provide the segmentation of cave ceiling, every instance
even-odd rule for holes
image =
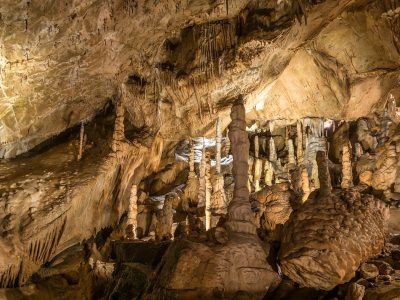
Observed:
[[[388,94],[400,86],[400,38],[399,9],[392,7],[390,1],[352,0],[300,1],[282,0],[259,1],[243,0],[107,0],[25,1],[3,0],[0,9],[0,157],[10,158],[25,152],[70,128],[89,121],[111,102],[122,99],[132,126],[153,136],[158,134],[165,140],[179,140],[188,136],[211,135],[215,119],[220,115],[224,129],[228,125],[231,102],[239,95],[244,95],[248,123],[276,120],[287,124],[304,117],[316,117],[351,120],[368,115],[384,107]]]

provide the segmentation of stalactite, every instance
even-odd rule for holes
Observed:
[[[341,186],[343,189],[347,189],[353,186],[352,172],[351,153],[351,146],[349,142],[348,142],[343,145],[342,158],[342,179]]]
[[[137,239],[137,218],[138,210],[137,199],[138,201],[137,194],[137,185],[133,184],[131,188],[131,192],[129,202],[127,221],[127,230],[126,235],[127,233],[127,238],[136,239]]]
[[[80,137],[79,150],[77,160],[80,161],[83,155],[84,149],[84,124],[82,121],[80,129]]]
[[[297,121],[297,139],[296,137],[297,145],[297,160],[299,165],[302,165],[304,161],[303,144],[303,132],[302,125],[301,121]]]
[[[41,265],[52,258],[55,252],[65,228],[66,220],[66,215],[61,215],[50,224],[45,229],[41,231],[35,236],[30,238],[30,242],[28,247],[24,251],[20,265],[18,276],[18,285],[21,286],[28,280],[31,275],[39,269]],[[7,281],[11,284],[11,280],[4,280]],[[14,283],[17,278],[14,277]],[[3,273],[0,277],[4,277]],[[10,274],[13,276],[16,274]]]
[[[269,160],[272,162],[276,162],[277,160],[277,154],[275,144],[273,137],[270,137],[269,146]]]
[[[309,182],[309,180],[307,168],[303,167],[302,166],[301,173],[301,179],[303,195],[302,196],[302,201],[305,202],[308,198],[311,192]]]
[[[221,157],[222,139],[222,135],[221,128],[220,119],[218,116],[216,126],[216,173],[219,174],[221,173]]]

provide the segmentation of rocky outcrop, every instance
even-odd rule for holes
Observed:
[[[353,277],[360,264],[381,251],[384,245],[385,231],[385,224],[388,212],[388,208],[382,202],[371,195],[361,194],[355,190],[329,192],[330,180],[322,179],[321,156],[319,162],[321,189],[316,197],[310,199],[302,206],[292,213],[285,227],[279,256],[282,272],[300,285],[325,290],[329,290],[340,284],[347,282]]]

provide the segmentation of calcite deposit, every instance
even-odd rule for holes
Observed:
[[[325,290],[329,290],[339,284],[345,283],[351,279],[362,262],[373,256],[377,255],[382,251],[385,240],[385,222],[388,216],[388,208],[386,204],[370,195],[364,195],[355,190],[331,191],[331,186],[329,174],[327,170],[325,154],[323,152],[319,161],[319,171],[325,171],[320,173],[321,188],[317,195],[308,201],[291,215],[285,226],[279,257],[283,273],[296,282],[304,286]]]
[[[0,299],[362,299],[385,299],[399,293],[400,121],[400,0],[122,0],[26,1],[2,0],[0,4]]]

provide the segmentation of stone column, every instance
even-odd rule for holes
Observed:
[[[352,172],[351,153],[350,148],[351,146],[349,142],[347,142],[343,145],[342,158],[342,179],[341,186],[343,189],[347,189],[353,186]]]
[[[303,134],[301,121],[298,120],[297,123],[297,136],[296,140],[297,144],[297,160],[299,165],[303,164],[304,159],[303,146]]]
[[[194,144],[191,138],[189,141],[189,171],[188,178],[194,178],[196,177],[195,170],[195,165],[194,158],[195,154],[194,149]]]
[[[137,214],[138,210],[137,205],[137,185],[133,185],[132,184],[130,197],[128,210],[127,229],[127,237],[130,238],[137,239]]]
[[[277,160],[277,156],[276,149],[273,137],[271,135],[269,143],[270,146],[269,149],[270,151],[269,156],[269,160],[272,162],[276,162]]]
[[[312,162],[312,172],[311,176],[314,183],[314,189],[318,189],[320,188],[319,175],[318,170],[319,172],[317,161],[314,159]]]
[[[79,150],[77,160],[80,161],[83,155],[84,149],[84,124],[82,121],[80,129],[80,137]]]
[[[115,124],[112,143],[112,150],[115,152],[119,150],[120,150],[119,147],[120,143],[124,140],[125,136],[124,135],[124,117],[125,109],[124,111],[123,101],[119,100],[116,105],[116,115]]]
[[[232,121],[229,127],[229,137],[231,141],[231,145],[233,157],[233,174],[235,185],[233,194],[233,198],[228,208],[228,218],[226,225],[229,232],[234,233],[256,234],[256,227],[253,213],[249,201],[249,191],[247,187],[248,168],[249,146],[249,142],[248,135],[246,131],[245,110],[241,96],[233,106],[231,112],[231,117]]]
[[[294,151],[294,147],[292,138],[287,140],[288,150],[288,161],[289,165],[296,165],[296,161]]]
[[[267,160],[265,160],[264,165],[264,181],[267,186],[271,186],[272,185],[273,175],[273,168],[271,163]]]
[[[318,166],[318,174],[320,186],[319,196],[323,196],[331,194],[332,188],[331,181],[328,164],[328,160],[325,152],[323,151],[317,151],[316,158],[316,159]]]
[[[311,192],[309,182],[308,172],[306,167],[303,166],[302,169],[301,174],[302,192],[303,190],[302,202],[305,202],[308,198]]]

